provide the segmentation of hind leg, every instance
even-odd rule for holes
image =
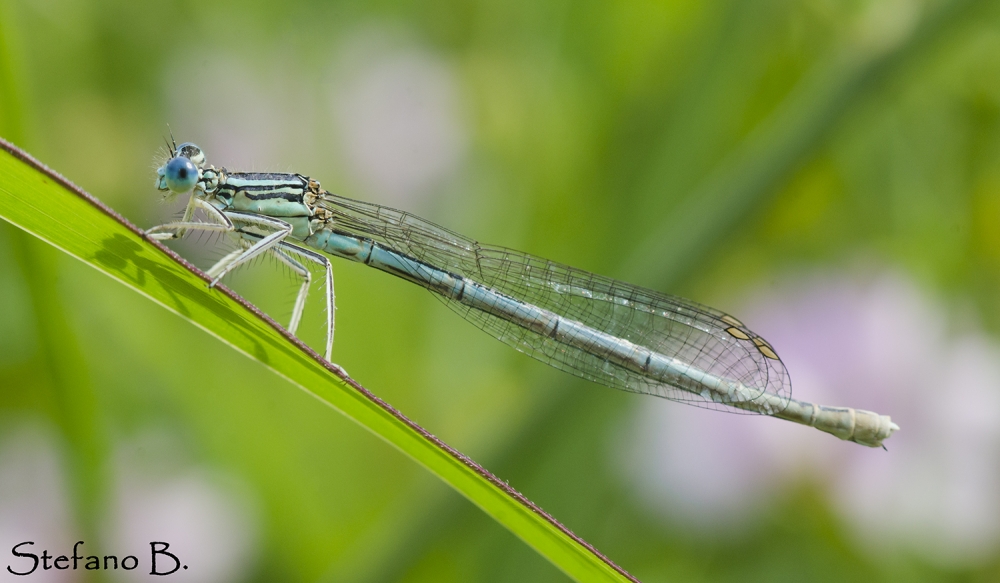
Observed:
[[[325,353],[326,360],[330,362],[334,336],[336,307],[335,302],[334,283],[331,263],[327,257],[323,255],[287,242],[281,242],[279,251],[295,257],[301,260],[320,265],[325,270],[325,300],[327,315],[327,337]]]

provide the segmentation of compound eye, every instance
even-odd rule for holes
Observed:
[[[199,178],[199,170],[189,158],[182,156],[178,156],[173,158],[166,164],[164,176],[167,187],[172,191],[180,194],[185,193],[193,189]]]

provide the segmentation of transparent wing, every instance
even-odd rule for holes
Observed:
[[[401,254],[474,281],[507,296],[541,307],[558,315],[673,358],[718,377],[741,382],[755,397],[766,391],[786,401],[792,394],[787,370],[769,344],[732,317],[720,311],[677,297],[663,294],[502,247],[484,245],[405,212],[325,193],[318,204],[335,214],[335,230],[372,239]],[[744,413],[753,412],[724,406],[702,396],[702,389],[692,381],[679,380],[666,384],[592,354],[451,299],[435,294],[457,313],[500,341],[549,365],[575,375],[616,389],[653,395],[701,406]]]

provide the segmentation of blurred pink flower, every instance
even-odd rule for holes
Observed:
[[[368,188],[382,205],[413,206],[406,199],[425,195],[456,173],[463,158],[468,139],[457,80],[450,66],[439,56],[429,51],[417,48],[402,40],[390,29],[362,30],[344,44],[332,82],[331,104],[340,142],[354,175]]]
[[[675,404],[644,401],[637,411],[634,427],[625,438],[627,473],[640,500],[666,518],[707,530],[733,530],[777,500],[793,479],[808,478],[827,485],[832,505],[857,532],[865,547],[887,551],[899,548],[914,550],[945,565],[967,564],[988,558],[1000,543],[1000,345],[976,329],[950,336],[947,308],[927,298],[908,278],[895,273],[864,280],[841,274],[821,274],[783,282],[735,312],[775,347],[790,371],[796,399],[824,404],[867,409],[890,415],[902,429],[886,442],[889,451],[867,449],[798,425],[779,420],[692,410]]]
[[[332,161],[316,156],[316,138],[328,132],[316,122],[317,90],[303,83],[305,72],[298,69],[294,54],[269,53],[268,58],[251,59],[237,52],[210,51],[205,53],[179,55],[164,72],[164,93],[170,107],[170,130],[179,142],[193,141],[204,150],[210,164],[238,171],[300,172],[313,175],[320,180],[333,180]]]

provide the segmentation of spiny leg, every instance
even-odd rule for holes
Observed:
[[[205,272],[209,277],[214,279],[220,272],[245,251],[246,247],[241,238],[238,244],[240,246],[223,257]]]
[[[185,208],[184,214],[180,222],[181,224],[191,222],[196,208],[200,199],[193,194]],[[178,229],[175,235],[178,238],[183,237],[186,231],[183,227]]]
[[[300,263],[278,249],[271,249],[270,253],[287,266],[303,280],[296,301],[288,331],[295,335],[304,308],[312,277],[311,272]],[[239,247],[226,255],[205,272],[213,279],[223,272],[253,244],[260,241],[263,237],[253,233],[237,231]]]
[[[323,266],[325,273],[325,288],[327,319],[327,339],[325,353],[325,359],[330,362],[334,337],[335,319],[335,298],[332,265],[326,256],[283,241],[280,246],[282,252],[296,256],[301,259]],[[338,365],[333,364],[342,372],[347,375],[346,371]]]
[[[312,278],[312,274],[307,268],[284,252],[276,249],[272,251],[276,258],[283,263],[288,266],[298,275],[303,279],[299,292],[297,296],[288,330],[291,334],[295,334],[301,319]]]
[[[229,232],[238,231],[233,223],[279,229],[276,233],[264,236],[244,231],[233,233],[239,236],[241,247],[226,255],[208,270],[208,274],[214,278],[210,286],[214,286],[222,277],[243,263],[264,252],[271,251],[281,261],[290,267],[304,279],[296,300],[289,331],[294,334],[301,319],[311,280],[311,272],[289,255],[323,266],[325,273],[325,288],[327,319],[327,337],[324,357],[329,363],[331,358],[335,324],[335,296],[332,266],[327,257],[284,241],[293,228],[286,222],[261,216],[234,212],[222,212],[203,200],[195,198],[195,202],[189,204],[189,209],[197,205],[220,223],[191,222],[187,220],[155,226],[145,232],[153,238],[160,240],[179,237],[187,229],[204,231]],[[330,363],[345,376],[349,376],[343,368],[336,364]],[[241,248],[248,240],[255,241],[248,248]],[[185,212],[185,219],[189,219],[189,213]],[[177,228],[175,233],[165,232]]]
[[[237,230],[235,224],[275,229],[277,231],[266,236],[253,236],[254,243],[245,248],[241,247],[225,256],[207,272],[213,277],[209,287],[214,287],[222,277],[240,265],[269,250],[292,232],[292,226],[283,221],[259,215],[236,212],[223,212],[201,199],[193,197],[193,204],[189,204],[188,209],[196,207],[201,208],[218,223],[191,222],[188,220],[163,224],[146,230],[146,234],[159,241],[178,237],[187,230],[233,232]],[[248,239],[247,233],[238,233],[242,242]],[[185,211],[185,218],[189,219],[190,212]]]
[[[319,253],[304,248],[286,241],[281,241],[278,249],[271,249],[272,253],[282,262],[295,261],[291,256],[322,266],[325,271],[325,288],[327,319],[327,340],[324,357],[330,363],[334,338],[335,320],[335,313],[336,309],[332,265],[327,257]],[[296,302],[296,310],[299,315],[293,314],[293,320],[296,324],[301,315],[299,304],[304,308],[306,295],[305,283]],[[255,233],[241,232],[242,238],[258,241],[264,237]],[[347,376],[346,371],[338,365],[331,363]],[[303,265],[296,262],[299,268],[305,269]],[[294,327],[288,330],[294,334]],[[289,264],[293,269],[298,270],[295,266]]]
[[[193,193],[186,206],[181,220],[156,226],[146,230],[146,234],[157,240],[168,240],[183,237],[187,228],[198,229],[197,225],[204,224],[193,221],[194,210],[199,206],[199,202],[204,202]],[[170,233],[160,232],[169,229],[176,229],[176,231]],[[215,229],[218,230],[232,230],[232,225],[230,224],[228,229]],[[219,210],[212,208],[219,214]]]
[[[233,222],[225,214],[204,202],[205,207],[212,212],[208,213],[224,223],[223,224],[196,222],[174,222],[156,226],[147,230],[146,234],[157,240],[166,240],[177,238],[179,233],[189,230],[209,232],[227,232],[236,236],[238,248],[227,254],[205,272],[212,280],[210,287],[214,286],[223,275],[232,269],[232,265],[246,253],[247,249],[264,238],[264,236],[238,231]],[[174,229],[179,229],[175,232],[167,232]],[[248,238],[254,243],[247,243]]]
[[[286,222],[276,219],[259,215],[234,212],[225,212],[224,214],[231,222],[249,225],[261,228],[271,228],[277,231],[261,238],[255,243],[231,260],[224,266],[210,283],[211,288],[225,275],[240,265],[267,251],[271,250],[292,232],[292,226]]]
[[[172,222],[154,227],[147,230],[146,234],[152,238],[158,240],[167,240],[179,238],[178,233],[186,232],[189,228],[190,230],[225,232],[233,230],[232,226],[217,224],[198,222]],[[178,230],[175,232],[164,232],[175,229]]]
[[[233,223],[223,213],[207,202],[199,198],[192,196],[181,221],[168,223],[156,226],[146,230],[146,234],[157,240],[168,240],[182,237],[188,229],[204,231],[231,231],[235,230]],[[208,216],[216,221],[216,223],[208,223],[191,221],[191,216],[195,207],[205,211]],[[175,232],[165,232],[175,229]]]
[[[300,274],[307,269],[289,256],[291,255],[322,266],[325,271],[325,288],[327,319],[327,336],[324,358],[330,362],[334,337],[336,307],[332,266],[328,258],[320,254],[289,243],[283,240],[291,231],[291,225],[282,221],[258,216],[232,212],[223,213],[214,208],[209,207],[227,224],[223,225],[208,223],[170,223],[152,228],[147,233],[155,236],[160,231],[182,227],[186,229],[208,231],[236,231],[234,223],[281,228],[282,230],[267,236],[262,236],[255,233],[241,231],[237,233],[241,240],[251,240],[256,241],[246,249],[238,249],[226,255],[209,270],[209,274],[215,277],[209,287],[214,286],[223,276],[241,264],[264,252],[270,251]],[[290,330],[293,334],[301,318],[307,295],[309,282],[305,281],[297,298]],[[330,363],[346,376],[350,376],[341,366]]]
[[[264,235],[259,234],[246,231],[236,227],[233,221],[220,211],[215,210],[227,224],[233,225],[232,232],[236,236],[237,248],[232,251],[220,259],[211,267],[206,272],[213,280],[217,278],[226,271],[226,268],[242,255],[248,249],[254,244],[263,239]],[[243,222],[237,221],[238,224],[243,225]]]

